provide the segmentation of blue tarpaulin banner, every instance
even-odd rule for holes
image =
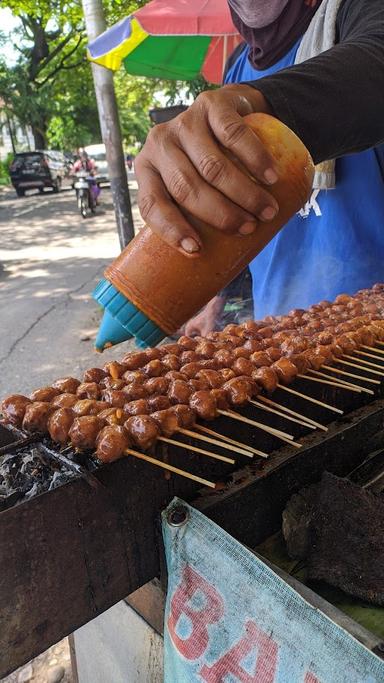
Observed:
[[[180,500],[176,498],[163,513],[163,530],[169,579],[164,628],[164,683],[191,683],[195,682],[216,683],[384,683],[384,662],[366,648],[317,609],[313,607],[257,557],[201,513]]]

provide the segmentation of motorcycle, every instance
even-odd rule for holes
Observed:
[[[82,171],[76,173],[76,179],[74,184],[74,188],[76,192],[77,204],[79,211],[83,218],[87,217],[89,213],[95,213],[96,209],[96,198],[92,190],[92,186],[96,184],[95,179],[86,172]]]

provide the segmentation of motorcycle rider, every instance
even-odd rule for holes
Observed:
[[[98,204],[98,198],[101,191],[94,178],[95,173],[97,169],[96,165],[93,159],[89,157],[85,149],[81,148],[78,151],[79,158],[75,163],[73,167],[73,173],[75,174],[79,173],[83,171],[87,172],[87,180],[89,184],[90,190],[91,195],[93,200],[96,205]]]

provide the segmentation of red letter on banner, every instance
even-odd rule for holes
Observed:
[[[193,660],[198,659],[205,651],[208,645],[209,637],[207,626],[218,621],[224,615],[224,605],[222,597],[206,580],[193,570],[190,566],[186,565],[181,582],[175,591],[170,604],[170,612],[167,625],[174,644],[178,650],[186,659]],[[190,620],[192,627],[189,637],[183,640],[176,633],[177,623],[183,614]],[[189,603],[197,591],[201,592],[205,600],[204,606],[198,610],[194,609]]]
[[[307,672],[304,681],[304,683],[320,683],[319,679],[311,672]]]
[[[208,683],[220,683],[227,675],[232,674],[240,683],[273,683],[276,672],[278,649],[277,643],[274,641],[262,631],[258,627],[254,622],[250,621],[246,623],[246,635],[224,655],[211,667],[204,665],[200,672],[200,676]],[[254,673],[251,675],[242,668],[240,662],[255,649],[259,650],[256,657],[256,664]]]

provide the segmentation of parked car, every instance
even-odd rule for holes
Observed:
[[[58,151],[37,151],[17,153],[12,162],[10,168],[10,176],[12,184],[16,191],[16,193],[19,197],[24,196],[26,189],[37,188],[42,193],[46,187],[52,188],[55,193],[60,191],[63,179],[67,176],[67,170],[63,153]]]
[[[96,144],[94,145],[89,145],[84,148],[89,157],[93,159],[97,168],[97,171],[95,177],[97,183],[109,183],[109,172],[108,165],[106,157],[106,149],[104,144]]]

